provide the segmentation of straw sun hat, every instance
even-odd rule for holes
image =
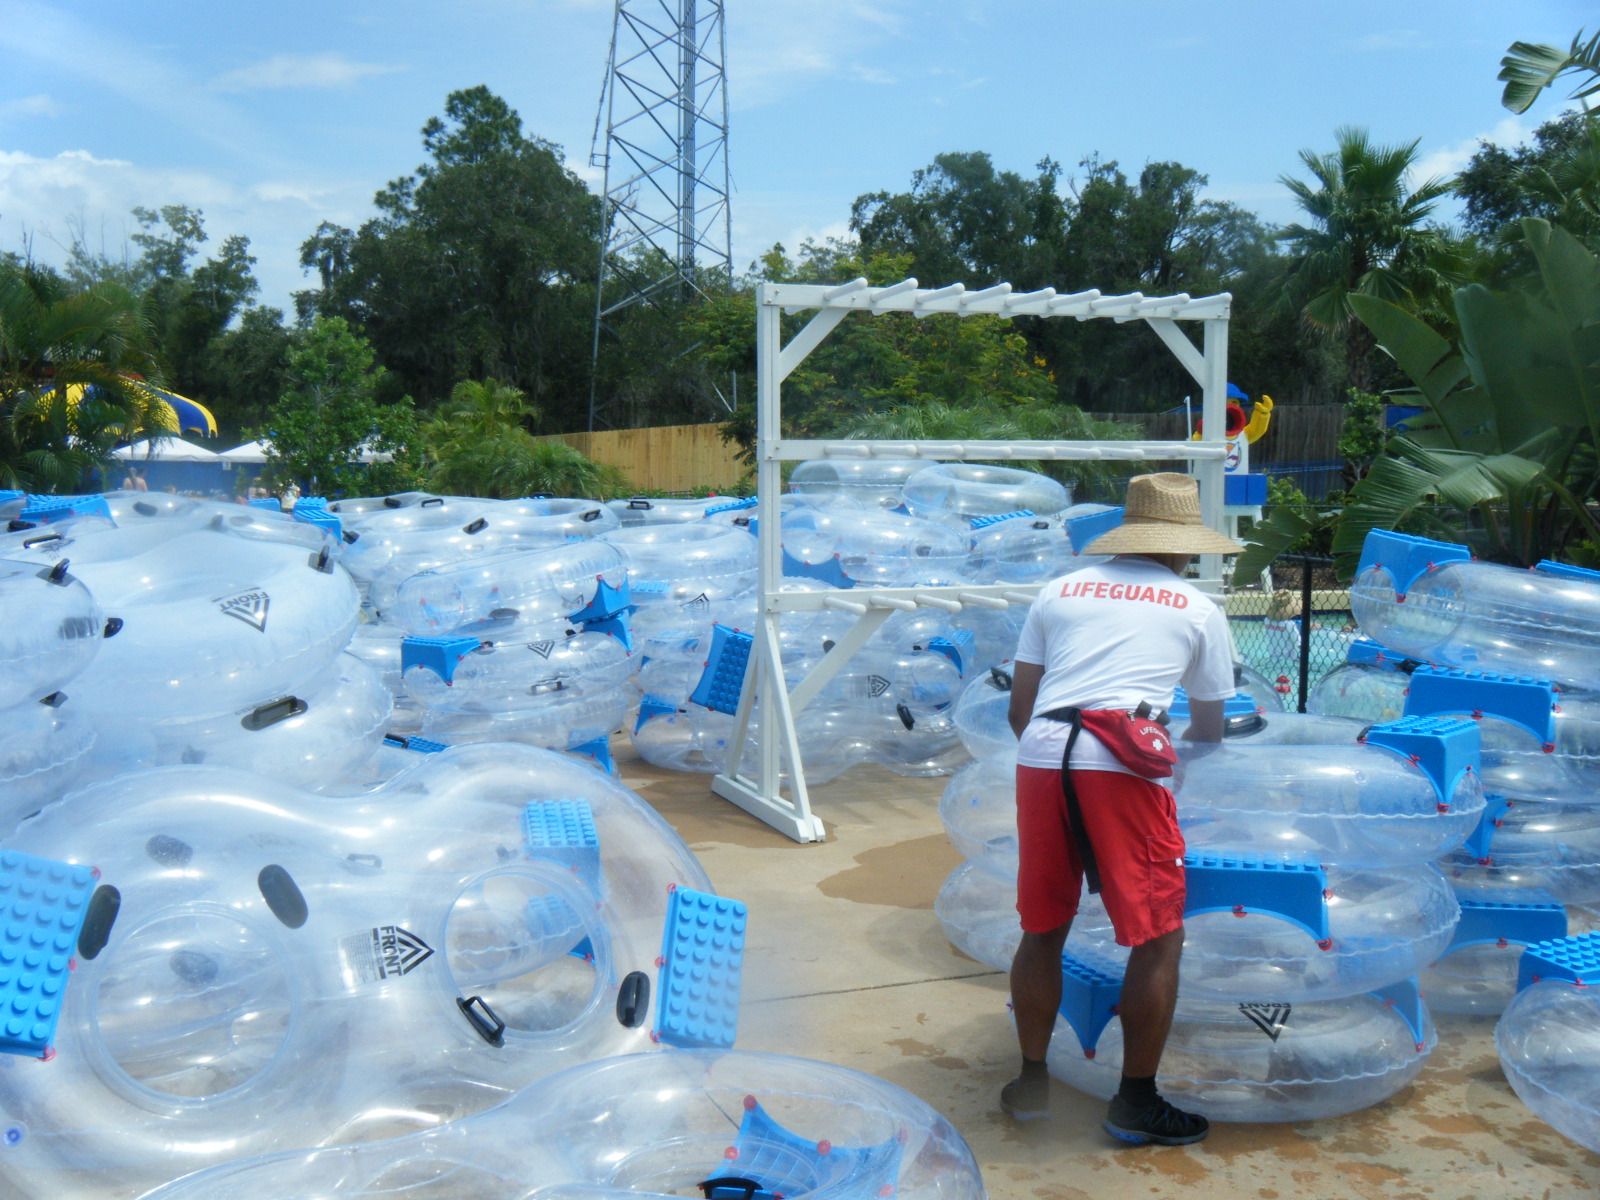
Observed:
[[[1200,513],[1198,486],[1194,477],[1178,473],[1159,473],[1136,476],[1128,481],[1123,524],[1089,543],[1084,552],[1099,555],[1130,554],[1231,554],[1242,552],[1243,546],[1203,524]]]

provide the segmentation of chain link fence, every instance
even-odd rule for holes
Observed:
[[[1274,683],[1287,709],[1304,712],[1307,695],[1320,679],[1345,661],[1350,643],[1359,635],[1351,615],[1348,592],[1335,575],[1332,559],[1287,555],[1277,558],[1269,571],[1270,586],[1235,592],[1226,597],[1226,611],[1240,659]]]

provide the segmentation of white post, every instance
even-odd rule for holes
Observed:
[[[1205,441],[1226,446],[1227,369],[1229,327],[1227,318],[1212,318],[1202,321],[1204,369],[1202,408]],[[1193,468],[1199,481],[1202,517],[1205,524],[1216,530],[1224,530],[1225,462],[1221,457],[1198,461]],[[1203,555],[1200,560],[1199,573],[1202,581],[1214,583],[1220,592],[1222,576],[1222,555]]]

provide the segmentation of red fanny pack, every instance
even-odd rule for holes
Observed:
[[[1120,710],[1059,709],[1042,715],[1048,718],[1080,725],[1100,741],[1126,769],[1148,779],[1168,778],[1173,774],[1176,761],[1175,748],[1167,729],[1154,718]]]
[[[1167,729],[1153,719],[1118,710],[1082,710],[1080,716],[1083,727],[1096,737],[1128,770],[1149,779],[1168,778],[1174,773],[1176,752]]]

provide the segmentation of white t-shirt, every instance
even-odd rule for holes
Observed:
[[[1015,660],[1045,667],[1033,713],[1019,745],[1018,763],[1035,767],[1059,768],[1071,726],[1036,715],[1063,707],[1133,711],[1142,701],[1159,710],[1172,705],[1175,686],[1181,683],[1192,700],[1222,700],[1234,695],[1233,659],[1225,614],[1212,599],[1151,558],[1128,554],[1074,572],[1044,585],[1030,608],[1018,644]],[[1070,766],[1076,769],[1125,771],[1114,755],[1085,729],[1074,746]]]

